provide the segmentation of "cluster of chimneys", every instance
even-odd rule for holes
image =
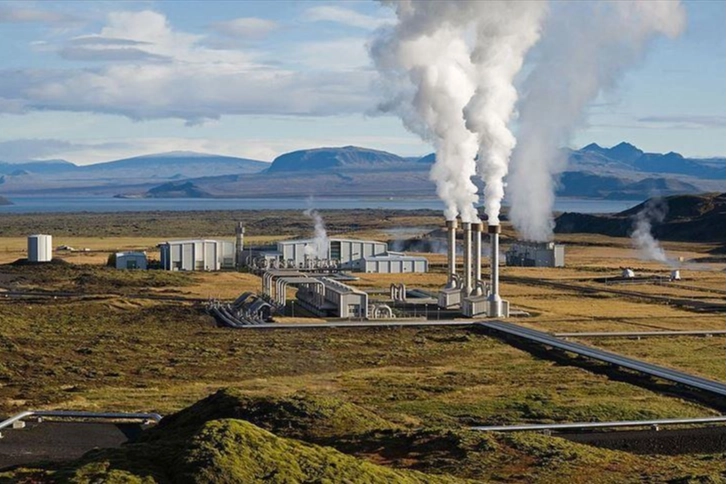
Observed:
[[[462,278],[457,274],[456,261],[456,238],[457,220],[448,220],[446,224],[448,245],[448,276],[447,289],[462,287],[462,299],[484,295],[489,292],[488,299],[489,313],[490,317],[502,317],[502,302],[499,292],[499,243],[500,225],[487,225],[487,231],[490,236],[491,258],[491,265],[490,290],[486,291],[481,271],[482,263],[481,257],[482,251],[482,234],[484,226],[483,222],[462,222],[463,238],[463,265]]]

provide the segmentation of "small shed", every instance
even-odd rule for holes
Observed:
[[[145,252],[119,252],[115,254],[115,265],[117,269],[134,269],[147,270],[147,257]]]

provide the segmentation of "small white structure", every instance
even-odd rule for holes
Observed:
[[[50,262],[52,259],[52,236],[43,234],[36,234],[28,236],[27,243],[28,254],[27,258],[29,262]]]
[[[622,278],[634,278],[635,276],[635,274],[633,270],[629,268],[624,268],[622,271]]]
[[[115,265],[116,269],[134,269],[147,270],[147,257],[145,252],[119,252],[115,254]]]
[[[211,271],[223,269],[233,269],[235,265],[235,247],[232,242],[217,240],[201,239],[197,240],[187,240],[169,241],[159,245],[162,269],[176,271]]]
[[[673,270],[671,273],[670,280],[672,281],[676,281],[681,280],[680,270]]]

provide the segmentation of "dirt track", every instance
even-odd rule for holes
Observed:
[[[625,431],[605,432],[553,434],[572,441],[615,450],[621,450],[639,454],[652,454],[673,455],[695,453],[717,453],[724,452],[725,446],[725,426],[720,426],[686,429]]]

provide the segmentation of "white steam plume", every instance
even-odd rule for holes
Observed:
[[[510,217],[522,237],[527,240],[544,241],[552,238],[555,177],[565,168],[566,157],[558,148],[568,143],[572,130],[584,121],[584,108],[601,93],[614,87],[627,69],[637,64],[642,57],[648,41],[660,34],[675,38],[681,31],[685,22],[685,12],[679,1],[613,1],[604,2],[567,2],[552,6],[549,22],[545,25],[538,58],[524,85],[524,95],[519,107],[518,143],[513,152],[508,187],[511,203]]]
[[[478,163],[479,172],[484,182],[484,206],[490,226],[499,224],[499,216],[505,188],[503,179],[507,175],[509,160],[516,141],[508,126],[511,120],[518,94],[513,83],[515,77],[522,67],[525,54],[539,40],[541,23],[547,6],[547,2],[535,0],[518,2],[503,1],[475,2],[476,11],[476,38],[471,57],[475,70],[476,91],[464,111],[467,128],[478,135],[479,144]]]
[[[328,253],[329,241],[324,222],[319,212],[315,209],[309,208],[303,212],[305,216],[313,220],[314,224],[314,236],[313,243],[306,245],[304,251],[306,255],[316,259],[324,260],[329,258]]]
[[[667,206],[661,199],[655,198],[648,201],[645,205],[643,209],[634,216],[633,225],[633,231],[631,235],[632,242],[639,251],[641,257],[648,260],[653,260],[665,263],[669,263],[669,259],[657,240],[653,236],[651,232],[653,222],[662,223],[666,215]]]
[[[467,44],[464,39],[462,12],[457,2],[417,2],[404,0],[395,3],[397,22],[394,26],[379,31],[371,46],[371,55],[382,78],[382,87],[389,92],[389,101],[379,109],[398,113],[406,128],[434,144],[436,160],[429,177],[436,183],[438,195],[445,204],[445,217],[451,221],[459,214],[465,222],[479,221],[474,205],[477,200],[477,189],[471,179],[476,173],[475,157],[478,149],[476,136],[465,128],[463,109],[474,93],[473,69]]]

